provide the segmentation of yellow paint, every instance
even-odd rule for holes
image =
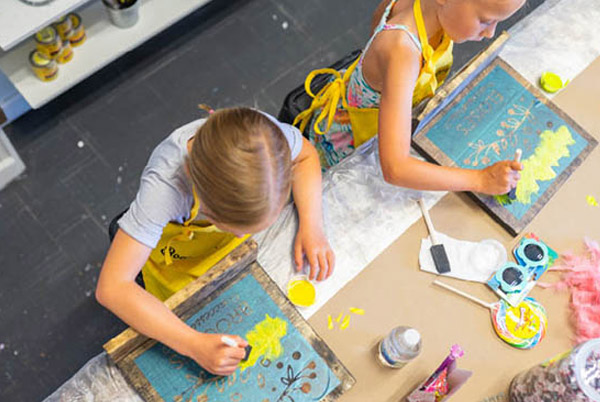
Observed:
[[[513,200],[510,198],[508,194],[502,194],[500,195],[495,195],[493,196],[498,203],[499,204],[502,206],[504,206],[512,204]]]
[[[545,181],[550,180],[556,177],[553,167],[558,166],[558,162],[561,158],[570,156],[568,146],[575,143],[569,129],[564,125],[559,127],[556,131],[546,130],[540,134],[540,142],[532,155],[522,162],[523,168],[516,190],[516,199],[523,204],[530,204],[532,195],[536,194],[539,189],[537,181]]]
[[[343,320],[341,326],[340,324],[340,329],[343,330],[344,330],[349,326],[350,320],[350,315],[347,315]]]
[[[305,279],[292,279],[288,284],[288,297],[292,303],[298,306],[305,307],[311,306],[315,301],[316,297],[316,293],[314,285],[309,281]]]
[[[589,194],[586,198],[587,203],[591,206],[593,206],[598,207],[599,205],[597,201],[594,196],[590,195]]]
[[[272,318],[266,313],[264,320],[260,322],[251,330],[247,333],[245,338],[252,347],[248,360],[240,363],[239,368],[243,371],[247,368],[255,365],[258,360],[262,358],[268,359],[272,361],[278,358],[283,353],[283,348],[280,341],[287,333],[287,322],[278,317]]]
[[[334,328],[332,319],[331,315],[328,315],[328,329],[331,330]]]
[[[352,307],[349,308],[349,309],[351,313],[353,313],[359,315],[364,315],[364,309]]]
[[[557,74],[550,72],[544,72],[540,78],[540,85],[545,91],[550,93],[554,93],[563,88],[568,84],[569,80],[563,84],[562,79]]]
[[[341,320],[343,316],[343,312],[340,312],[338,316],[335,321],[338,323],[340,323]]]

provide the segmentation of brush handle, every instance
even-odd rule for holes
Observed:
[[[445,283],[438,280],[434,280],[433,283],[448,290],[460,295],[485,307],[491,310],[492,310],[492,305],[491,303],[487,303],[473,296],[455,288]]]
[[[517,150],[516,148],[515,154],[514,161],[519,162],[521,161],[522,153],[522,151],[519,147]]]
[[[432,242],[432,244],[439,244],[435,229],[431,220],[430,216],[422,198],[418,200],[418,202],[419,206],[424,217]]]
[[[522,155],[522,150],[519,148],[515,150],[515,152],[514,161],[520,163]],[[507,194],[510,199],[513,200],[516,198],[516,187],[513,187]]]
[[[226,336],[222,336],[221,339],[222,342],[227,345],[231,347],[235,347],[235,348],[239,347],[239,346],[236,341],[231,338]]]

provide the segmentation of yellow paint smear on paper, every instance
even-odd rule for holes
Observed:
[[[340,323],[341,320],[343,316],[343,312],[340,312],[338,316],[335,321],[338,323]]]
[[[247,333],[245,338],[252,347],[248,360],[240,363],[239,368],[243,371],[247,368],[255,365],[258,360],[262,358],[266,358],[272,361],[280,356],[283,352],[283,348],[280,341],[287,333],[287,322],[278,317],[272,318],[266,313],[264,320],[256,324],[254,328]]]
[[[331,315],[328,315],[328,329],[331,330],[334,328]]]
[[[349,326],[350,320],[350,315],[346,315],[340,326],[341,331],[342,330],[344,330]]]
[[[351,313],[353,313],[359,315],[364,315],[364,309],[352,307],[349,308],[349,309]]]
[[[294,279],[288,283],[288,297],[292,303],[298,306],[305,307],[311,306],[315,301],[316,297],[316,293],[314,285],[309,281],[305,279]]]
[[[591,206],[593,206],[598,207],[599,205],[597,201],[594,196],[590,195],[589,194],[586,198],[587,203]]]
[[[540,142],[532,155],[522,162],[523,168],[516,190],[516,199],[523,204],[530,204],[532,195],[536,194],[539,190],[538,181],[545,181],[550,180],[556,177],[556,173],[552,168],[558,166],[558,162],[561,158],[570,156],[568,146],[576,143],[575,142],[568,128],[564,125],[559,127],[556,131],[546,130],[540,134]]]

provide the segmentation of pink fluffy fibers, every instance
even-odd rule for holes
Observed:
[[[584,239],[587,252],[583,255],[576,255],[572,253],[565,253],[559,263],[548,270],[563,272],[561,280],[551,284],[544,284],[538,283],[539,286],[560,290],[571,289],[570,307],[573,313],[572,317],[575,329],[577,343],[600,337],[600,247],[598,243],[589,238]]]

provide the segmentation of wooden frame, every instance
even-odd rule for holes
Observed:
[[[424,123],[419,128],[413,139],[413,146],[429,160],[444,166],[456,166],[455,162],[449,157],[435,144],[427,138],[428,131],[456,105],[496,67],[500,67],[535,97],[537,101],[545,105],[554,113],[570,125],[581,137],[587,141],[587,145],[568,166],[555,178],[550,186],[533,204],[521,218],[517,219],[512,213],[502,206],[492,197],[481,194],[469,193],[472,198],[512,235],[515,236],[525,228],[593,149],[597,145],[597,141],[570,117],[556,106],[537,89],[520,75],[502,59],[496,57],[491,62],[479,61],[479,65],[486,64],[484,69],[473,68],[473,72],[456,77],[452,84],[453,95],[443,101],[439,100],[433,105],[427,108],[431,115],[422,115]],[[493,52],[488,56],[492,57],[497,52]]]
[[[239,246],[223,260],[208,271],[206,275],[200,278],[173,296],[165,302],[178,316],[185,320],[191,317],[204,306],[211,302],[234,284],[251,274],[269,296],[287,317],[297,330],[308,342],[313,349],[327,364],[329,368],[340,381],[340,385],[322,400],[327,401],[334,401],[345,391],[352,387],[356,381],[349,372],[323,341],[314,331],[255,260],[257,247],[255,241],[249,240]],[[141,335],[130,328],[104,345],[108,354],[115,362],[127,380],[146,401],[163,401],[163,399],[150,383],[136,364],[135,359],[154,346],[157,342]]]

